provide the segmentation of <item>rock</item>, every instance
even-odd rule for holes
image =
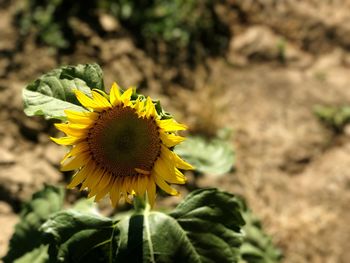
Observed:
[[[24,201],[29,199],[33,193],[42,188],[43,184],[55,184],[62,179],[60,171],[52,166],[41,156],[36,155],[34,150],[33,152],[27,152],[20,154],[16,160],[16,164],[9,166],[5,166],[0,169],[0,195],[9,202],[16,200]]]
[[[5,214],[9,214],[12,213],[12,209],[10,205],[8,203],[1,201],[0,202],[0,213],[1,215]]]
[[[344,129],[344,133],[346,137],[350,137],[350,124],[346,124],[348,125],[345,125]]]
[[[9,151],[5,149],[1,148],[0,149],[0,165],[7,165],[15,163],[15,158],[13,154]]]
[[[335,49],[335,50],[329,53],[327,53],[318,57],[311,69],[312,72],[326,72],[333,68],[341,66],[343,64],[344,54],[343,50],[339,49]]]
[[[18,222],[18,216],[12,212],[10,205],[4,202],[0,201],[0,224],[1,228],[0,243],[0,258],[2,258],[7,253],[8,247],[8,242],[10,239],[14,231],[14,227],[17,222]]]
[[[1,58],[0,61],[0,77],[2,77],[6,75],[8,67],[10,66],[10,60],[6,58]]]
[[[4,137],[0,139],[0,144],[3,148],[10,149],[14,148],[16,144],[15,139],[11,136],[4,136]],[[0,134],[1,136],[1,131]]]
[[[132,59],[127,56],[123,56],[117,60],[110,65],[113,72],[115,72],[116,79],[121,86],[123,87],[127,87],[131,85],[139,85],[144,78],[143,77],[142,73]]]
[[[59,165],[60,162],[65,154],[65,153],[69,150],[64,147],[61,147],[56,145],[52,143],[49,143],[44,149],[43,157],[52,165],[56,166]]]
[[[253,26],[250,27],[242,33],[232,38],[229,47],[228,61],[234,64],[237,62],[244,65],[248,62],[245,60],[268,61],[277,61],[301,64],[303,67],[311,62],[310,57],[284,39],[284,37],[276,34],[270,29],[264,26]]]
[[[11,50],[14,48],[16,41],[15,43],[16,38],[13,36],[17,33],[12,29],[15,28],[11,26],[13,20],[11,12],[2,9],[1,11],[0,9],[0,30],[1,34],[0,49],[1,51],[6,50],[6,51]]]
[[[254,26],[249,28],[241,34],[233,38],[230,44],[230,50],[238,53],[247,57],[258,56],[262,58],[262,59],[266,59],[270,60],[276,58],[278,54],[278,44],[280,40],[269,28],[261,26]]]
[[[112,39],[104,42],[104,47],[101,51],[101,58],[105,61],[112,61],[112,62],[119,57],[124,56],[128,54],[132,54],[136,52],[136,49],[134,45],[131,40],[132,39],[125,38],[121,38],[123,39]]]
[[[16,200],[22,200],[27,199],[30,197],[33,190],[32,181],[33,177],[31,173],[24,167],[19,165],[14,165],[9,167],[5,167],[0,170],[0,194],[2,198],[9,202]]]
[[[110,32],[117,31],[120,27],[119,23],[118,22],[113,16],[106,14],[101,14],[99,17],[99,21],[102,27],[105,31]]]
[[[58,169],[57,169],[50,165],[47,161],[41,160],[40,160],[32,167],[32,171],[37,175],[34,180],[37,184],[45,184],[43,183],[52,184],[57,183],[61,178],[61,174]]]

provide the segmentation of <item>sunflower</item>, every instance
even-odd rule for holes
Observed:
[[[56,128],[65,133],[67,137],[57,138],[50,138],[59,145],[72,146],[61,162],[61,171],[77,170],[67,188],[74,188],[80,184],[80,190],[89,189],[89,198],[95,196],[95,202],[109,194],[113,206],[117,206],[120,200],[131,202],[134,195],[143,197],[147,191],[148,201],[153,206],[156,196],[156,185],[160,188],[171,195],[178,195],[177,191],[168,184],[184,184],[186,179],[179,169],[188,170],[194,168],[189,164],[181,159],[171,148],[183,141],[185,137],[177,136],[176,131],[185,130],[186,126],[177,122],[172,118],[164,119],[159,115],[151,98],[138,95],[133,96],[133,89],[129,88],[121,95],[119,86],[114,82],[109,95],[100,90],[92,90],[92,98],[78,90],[74,91],[79,102],[85,107],[86,111],[80,112],[65,110],[68,122],[55,124]]]

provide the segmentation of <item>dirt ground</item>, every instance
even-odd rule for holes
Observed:
[[[201,187],[214,186],[245,196],[254,212],[260,217],[266,230],[284,253],[284,262],[293,263],[311,262],[346,263],[350,261],[350,169],[350,133],[347,128],[343,135],[335,135],[314,116],[313,110],[316,105],[350,105],[350,64],[349,11],[350,1],[325,1],[322,5],[313,0],[299,1],[294,5],[289,1],[227,1],[217,8],[225,21],[231,25],[232,37],[226,56],[219,58],[207,58],[206,67],[200,65],[186,73],[186,81],[179,83],[174,80],[178,70],[173,67],[165,68],[159,65],[142,50],[136,47],[129,36],[102,39],[84,24],[80,33],[88,35],[88,41],[79,43],[76,53],[57,58],[50,48],[39,46],[31,39],[26,40],[22,48],[18,47],[19,36],[13,22],[16,5],[0,5],[0,223],[0,257],[6,253],[8,241],[17,222],[20,205],[45,183],[56,184],[63,182],[65,178],[58,170],[59,161],[65,150],[49,141],[48,135],[56,134],[52,126],[39,119],[29,119],[22,111],[21,90],[30,81],[58,65],[98,62],[104,70],[106,87],[116,80],[122,85],[141,85],[145,93],[159,98],[167,109],[181,121],[189,124],[191,132],[212,133],[219,127],[230,127],[234,133],[232,142],[237,156],[235,171],[217,179],[207,176],[202,177],[198,183]]]

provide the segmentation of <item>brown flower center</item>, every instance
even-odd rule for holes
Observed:
[[[89,144],[90,154],[98,166],[116,176],[120,177],[137,175],[135,168],[150,172],[153,168],[155,162],[160,154],[160,147],[161,143],[159,135],[158,127],[155,120],[142,117],[139,117],[135,110],[130,107],[117,106],[109,110],[102,112],[89,131],[87,139]]]

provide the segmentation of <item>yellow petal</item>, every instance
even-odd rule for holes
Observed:
[[[153,180],[149,180],[148,182],[147,189],[147,194],[148,200],[151,206],[152,207],[153,207],[155,202],[156,196],[156,186],[154,181]]]
[[[109,183],[111,181],[112,177],[108,172],[105,172],[103,176],[102,176],[100,181],[97,185],[97,187],[98,191],[102,191]]]
[[[168,132],[182,130],[186,130],[187,128],[187,126],[183,124],[181,124],[177,122],[173,119],[168,119],[164,120],[159,120],[158,123],[159,127],[165,131]]]
[[[74,90],[74,92],[78,100],[84,107],[89,108],[94,108],[99,106],[93,99],[89,97],[79,90]]]
[[[166,183],[162,177],[155,175],[153,177],[156,184],[163,190],[167,193],[171,195],[179,195],[178,191],[175,189],[171,187]]]
[[[108,172],[104,172],[104,173],[101,177],[99,182],[93,187],[88,195],[89,198],[96,195],[97,194],[105,189],[109,183],[112,178],[111,177]]]
[[[121,99],[120,90],[119,86],[114,82],[110,91],[110,101],[113,106],[115,106],[121,103]]]
[[[61,123],[55,123],[55,127],[59,130],[65,133],[66,133],[67,136],[79,137],[83,137],[87,133],[86,129],[82,129],[74,127],[75,126],[71,124]]]
[[[132,190],[131,193],[133,196],[137,195],[139,196],[140,189],[137,187],[139,186],[138,183],[139,176],[134,176],[136,177],[133,177],[131,189]]]
[[[95,202],[98,202],[99,201],[109,193],[111,189],[111,184],[107,184],[107,186],[96,194],[95,198]]]
[[[161,157],[160,159],[159,157],[154,166],[154,172],[159,176],[166,180],[167,182],[172,183],[179,184],[183,184],[186,182],[186,178],[181,174],[176,173],[176,169],[174,165],[175,164],[168,163]]]
[[[131,191],[131,179],[128,177],[124,177],[123,184],[123,188],[128,195]]]
[[[98,96],[94,95],[93,99],[89,97],[82,92],[78,90],[74,90],[76,96],[79,102],[86,108],[96,110],[103,110],[109,108],[107,105],[105,105],[98,100],[95,101],[96,98],[98,98]],[[100,94],[99,95],[102,97]]]
[[[172,162],[175,162],[176,167],[180,169],[187,170],[193,170],[194,168],[192,165],[183,160],[175,153],[163,145],[161,145],[161,155],[165,157],[167,159]]]
[[[153,103],[150,97],[147,97],[146,102],[146,107],[145,105],[146,110],[145,115],[147,117],[152,117],[156,116],[156,111]]]
[[[132,195],[136,195],[137,185],[138,176],[134,176],[130,178],[129,183],[129,193]]]
[[[140,193],[139,191],[140,196],[144,196],[145,193],[147,189],[147,186],[149,182],[149,176],[141,176],[143,177],[139,177],[138,183],[139,187],[138,186]]]
[[[184,184],[187,180],[186,177],[184,175],[179,169],[175,168],[175,173],[177,178],[182,178],[183,181],[184,179]]]
[[[91,124],[98,118],[99,114],[94,112],[80,112],[69,110],[64,110],[64,111],[67,116],[69,122],[71,123],[75,123],[85,125],[84,128]]]
[[[103,173],[100,169],[98,169],[94,163],[91,166],[90,172],[87,177],[86,179],[83,183],[80,189],[81,190],[85,189],[86,188],[90,189],[90,190],[94,188],[99,182]]]
[[[70,152],[70,155],[73,156],[74,156],[80,153],[87,152],[85,151],[89,150],[89,144],[86,142],[81,142],[74,146]]]
[[[114,178],[114,181],[110,190],[110,197],[113,207],[116,207],[118,205],[120,198],[120,180],[118,178]]]
[[[131,97],[131,96],[133,92],[133,88],[130,88],[126,90],[121,96],[121,100],[124,104],[125,105],[129,105],[129,104]]]
[[[93,100],[97,103],[103,108],[110,108],[111,106],[110,102],[103,96],[98,92],[95,90],[92,91]]]
[[[90,159],[89,155],[84,153],[81,154],[71,158],[64,162],[61,166],[61,171],[68,171],[77,169],[87,164]]]
[[[89,172],[89,168],[88,165],[85,165],[80,171],[76,172],[71,181],[67,186],[67,188],[72,189],[78,185],[83,181],[85,180]]]
[[[130,204],[132,205],[133,203],[133,199],[128,195],[125,196],[125,201]]]
[[[131,204],[132,202],[131,198],[129,196],[130,191],[131,193],[129,178],[126,177],[121,180],[121,186],[120,190],[122,198],[124,198],[125,201]]]
[[[161,131],[160,133],[160,137],[163,143],[164,144],[168,147],[172,147],[184,141],[185,139],[184,137],[175,135],[173,134],[168,134]]]
[[[144,175],[148,175],[151,174],[151,171],[147,171],[139,168],[135,168],[135,171],[140,174]]]
[[[78,155],[78,154],[86,152],[89,148],[88,144],[84,142],[80,142],[82,143],[79,143],[75,146],[66,154],[61,162],[61,164],[65,162],[67,159],[67,158]]]
[[[134,107],[141,117],[142,116],[145,115],[140,113],[143,111],[144,107],[144,101],[142,101],[139,99],[138,98],[135,102]]]
[[[54,141],[56,143],[60,145],[65,145],[65,146],[69,145],[73,145],[82,140],[84,138],[79,138],[73,137],[69,136],[71,137],[66,137],[56,138],[50,137],[50,139]]]

